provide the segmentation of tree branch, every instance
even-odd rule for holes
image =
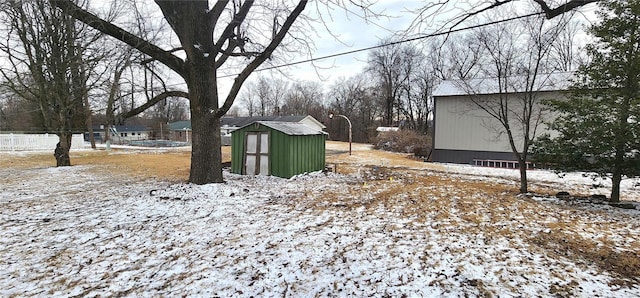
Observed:
[[[212,52],[216,54],[221,51],[222,47],[226,40],[231,39],[233,35],[233,30],[241,24],[243,23],[250,9],[254,2],[255,1],[251,0],[245,2],[241,7],[238,13],[234,15],[233,20],[228,24],[223,32],[215,44]],[[230,47],[231,52],[234,49]],[[236,38],[240,38],[240,36],[236,36]],[[238,44],[236,42],[236,47]]]
[[[547,19],[551,19],[555,17],[563,14],[569,11],[582,6],[592,3],[598,2],[601,0],[572,0],[553,9],[549,7],[545,0],[532,0],[539,5],[545,14]]]
[[[454,28],[473,16],[480,14],[484,12],[498,7],[513,1],[514,0],[505,0],[501,1],[497,0],[492,4],[488,6],[477,11],[471,12],[466,15],[452,26],[449,28]]]
[[[276,48],[283,40],[291,26],[304,9],[308,1],[304,0],[299,2],[295,8],[287,18],[282,26],[269,45],[265,49],[260,56],[256,57],[253,61],[246,66],[240,74],[236,77],[227,97],[223,105],[216,113],[216,117],[223,117],[231,107],[243,83],[254,70],[270,57]]]
[[[121,118],[129,118],[137,115],[143,112],[160,101],[169,97],[176,97],[189,98],[187,92],[181,91],[166,91],[150,99],[146,103],[119,116]]]
[[[211,26],[215,26],[220,16],[224,10],[229,1],[230,0],[217,0],[213,8],[208,12],[208,15]]]
[[[99,31],[123,42],[149,56],[159,61],[185,78],[186,74],[184,67],[184,61],[178,57],[143,39],[117,26],[102,19],[78,6],[69,0],[49,0],[52,5],[61,9],[64,13],[89,26]]]

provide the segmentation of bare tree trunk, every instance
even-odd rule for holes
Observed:
[[[204,109],[192,105],[191,114],[192,136],[192,147],[190,177],[190,182],[197,184],[216,183],[223,182],[222,176],[221,157],[221,138],[218,132],[220,127],[220,119],[213,116]]]
[[[615,166],[612,177],[612,188],[611,192],[610,199],[609,201],[613,203],[618,203],[620,200],[620,186],[622,178],[622,174],[619,167]]]
[[[527,168],[527,164],[525,159],[521,158],[518,158],[519,169],[520,173],[520,186],[519,191],[521,194],[529,192],[528,191]]]
[[[187,81],[191,103],[192,147],[190,177],[189,181],[196,184],[217,183],[223,182],[221,160],[221,153],[220,120],[213,111],[218,110],[217,83],[215,69],[211,66],[204,63],[199,63],[195,62],[189,65],[189,76]]]
[[[620,186],[622,179],[623,170],[624,164],[624,157],[625,153],[624,146],[625,148],[624,139],[619,135],[625,133],[618,133],[618,137],[616,147],[615,157],[613,162],[612,177],[612,188],[610,198],[610,202],[616,203],[620,201]],[[624,130],[628,130],[626,123],[626,118],[625,118],[619,122],[625,122],[620,125]],[[626,109],[622,109],[625,110],[626,113]]]
[[[54,151],[54,156],[56,160],[56,166],[60,167],[61,166],[71,166],[69,153],[71,145],[72,137],[72,132],[63,132],[58,134],[59,140]]]
[[[219,132],[220,126],[220,119],[210,115],[203,115],[195,116],[197,112],[192,109],[192,149],[190,175],[190,182],[197,184],[214,183],[219,183],[223,182],[221,159],[221,138]]]

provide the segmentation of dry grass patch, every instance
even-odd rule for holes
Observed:
[[[324,191],[320,196],[312,196],[314,207],[366,208],[369,213],[376,213],[380,208],[400,219],[406,219],[419,226],[429,225],[439,229],[453,229],[458,233],[473,234],[482,233],[497,236],[511,236],[512,230],[498,223],[508,222],[512,219],[506,214],[519,208],[519,199],[514,196],[507,185],[493,184],[481,181],[468,181],[437,174],[413,170],[398,170],[393,168],[378,167],[374,174],[371,167],[343,166],[343,170],[355,173],[360,172],[361,177],[358,183],[347,184],[345,189]]]
[[[612,273],[617,277],[628,280],[619,280],[613,282],[619,284],[637,284],[640,280],[640,256],[636,251],[618,250],[610,244],[608,245],[601,241],[596,241],[582,237],[576,233],[559,230],[553,230],[548,233],[541,233],[529,239],[530,242],[538,246],[546,249],[553,254],[568,258],[580,263],[587,262],[596,266],[605,271]]]
[[[40,168],[51,167],[55,167],[56,163],[52,153],[50,154],[46,153],[29,153],[31,154],[19,155],[10,155],[0,154],[0,167],[4,168],[25,169]]]
[[[72,157],[72,163],[79,165],[102,165],[101,169],[118,173],[125,173],[131,176],[143,179],[152,178],[177,182],[186,182],[189,176],[190,162],[190,152],[180,151],[174,151],[162,153],[152,152],[138,152],[132,154],[117,152],[111,152],[100,151]]]
[[[70,155],[72,165],[88,165],[99,166],[94,170],[123,174],[142,179],[153,178],[173,182],[186,182],[189,176],[191,152],[186,150],[173,150],[161,151],[151,150],[147,151],[141,150],[134,151],[115,149],[110,151],[98,150],[71,151]],[[28,152],[20,155],[0,155],[0,168],[29,169],[55,167],[55,160],[52,153],[32,153]],[[231,158],[230,147],[222,147],[223,162],[229,162]]]
[[[421,159],[416,157],[412,154],[391,152],[378,150],[368,150],[363,148],[371,145],[361,144],[354,144],[353,146],[358,149],[353,150],[352,155],[348,155],[348,143],[327,141],[327,154],[326,161],[328,165],[339,164],[339,172],[342,173],[340,165],[352,165],[356,167],[364,165],[399,168],[430,169],[441,171],[445,169],[441,165],[425,162]],[[343,153],[333,154],[330,152],[337,148]]]

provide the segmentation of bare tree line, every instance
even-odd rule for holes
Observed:
[[[8,36],[1,45],[5,54],[15,58],[13,64],[3,69],[5,86],[24,99],[33,98],[44,127],[59,134],[62,156],[60,165],[68,165],[67,135],[73,128],[88,124],[95,110],[104,109],[108,123],[114,123],[146,111],[160,103],[155,109],[162,109],[162,117],[168,115],[165,109],[173,107],[165,100],[175,97],[188,98],[194,136],[190,181],[196,183],[221,182],[219,138],[220,118],[229,112],[249,75],[265,62],[282,61],[284,53],[310,47],[309,25],[315,20],[304,14],[307,1],[269,5],[254,5],[254,1],[218,1],[212,4],[205,0],[184,2],[155,1],[154,5],[115,1],[106,14],[99,14],[86,2],[73,0],[31,0],[27,1],[6,1],[2,6],[3,25]],[[370,136],[374,125],[395,125],[425,132],[429,131],[429,92],[438,78],[427,65],[432,53],[425,52],[423,45],[403,46],[393,49],[382,48],[370,54],[365,85],[349,91],[358,98],[328,97],[334,90],[321,92],[319,87],[304,83],[291,84],[285,103],[273,104],[271,113],[314,113],[321,116],[328,109],[337,109],[337,113],[351,113],[354,118],[361,119],[363,138]],[[224,65],[240,69],[229,89],[220,94],[217,71]],[[542,1],[533,0],[550,17],[594,1],[571,1],[555,8]],[[29,50],[39,51],[33,44],[42,44],[41,38],[54,40],[53,45],[62,45],[60,55],[29,54]],[[512,1],[501,1],[462,15],[472,16]],[[175,85],[167,80],[176,73],[186,85],[186,90],[173,89]],[[346,7],[342,1],[321,1],[314,4],[317,11],[321,6]],[[152,26],[146,16],[154,12],[164,21],[160,27]],[[369,1],[355,2],[367,15],[372,13]],[[36,103],[46,97],[71,101],[50,104]],[[325,102],[319,103],[314,98],[325,94]],[[42,60],[53,57],[73,62]],[[29,38],[19,38],[21,29]],[[125,23],[119,13],[126,12]],[[56,80],[56,72],[71,75],[62,75]]]
[[[261,75],[258,80],[249,83],[240,95],[239,113],[247,115],[288,115],[298,113],[311,114],[325,123],[332,138],[346,140],[346,124],[329,120],[326,116],[329,112],[342,114],[350,118],[354,124],[353,139],[362,142],[371,142],[378,126],[392,126],[413,130],[422,134],[430,134],[433,104],[431,95],[435,87],[443,80],[464,80],[482,78],[497,81],[498,94],[507,94],[518,88],[528,92],[517,104],[502,106],[508,102],[506,96],[496,102],[475,101],[469,109],[481,109],[500,123],[487,128],[499,135],[506,135],[510,141],[512,151],[522,153],[515,158],[526,164],[528,150],[545,114],[538,109],[540,99],[535,98],[537,89],[550,73],[573,71],[581,62],[580,47],[575,40],[581,26],[568,15],[550,20],[532,18],[510,23],[480,28],[475,30],[427,40],[423,44],[409,43],[395,44],[370,51],[366,66],[361,73],[349,78],[340,78],[323,91],[318,85],[309,86],[305,83],[276,76]],[[312,98],[305,98],[305,109],[295,110],[285,109],[297,98],[292,98],[293,90],[308,89],[300,94],[313,94]],[[493,11],[490,17],[496,19],[513,13],[509,7],[504,6]],[[392,40],[385,40],[380,44],[388,44]]]

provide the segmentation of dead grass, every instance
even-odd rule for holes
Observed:
[[[122,173],[127,173],[133,177],[142,178],[153,178],[175,182],[186,182],[189,176],[190,160],[190,152],[181,152],[177,151],[160,154],[148,152],[144,152],[133,154],[117,154],[102,152],[73,157],[72,162],[76,165],[104,165],[106,170]]]
[[[337,164],[339,173],[351,173],[354,167],[364,165],[399,168],[407,168],[430,169],[442,171],[444,168],[439,165],[425,162],[421,159],[413,157],[413,154],[399,153],[377,150],[369,150],[370,145],[358,144],[354,144],[354,149],[351,156],[348,152],[348,143],[327,141],[327,154],[326,163],[331,166]]]
[[[120,174],[124,174],[141,179],[153,178],[165,181],[176,182],[186,182],[189,176],[191,151],[172,150],[161,153],[157,151],[147,151],[141,150],[133,152],[126,150],[115,149],[110,151],[99,150],[71,152],[71,161],[72,165],[98,165],[97,171],[115,172]],[[52,167],[55,166],[55,160],[52,154],[46,153],[30,153],[23,155],[12,155],[0,157],[0,167],[6,168],[27,169]],[[223,162],[229,162],[231,159],[230,147],[227,146],[222,148]]]
[[[531,243],[546,249],[554,254],[571,259],[575,261],[591,264],[595,264],[602,270],[612,273],[618,278],[627,279],[614,281],[619,285],[635,284],[640,282],[640,256],[636,251],[618,250],[613,244],[584,238],[577,234],[566,230],[552,230],[548,233],[540,234],[529,239]]]
[[[32,154],[20,156],[7,156],[0,155],[0,167],[5,168],[23,169],[38,168],[51,167],[55,166],[55,160],[52,154],[37,153],[39,154]]]

